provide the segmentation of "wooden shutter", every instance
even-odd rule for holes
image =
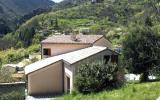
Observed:
[[[51,56],[51,49],[49,47],[48,51],[48,55]]]

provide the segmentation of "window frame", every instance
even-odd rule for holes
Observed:
[[[51,48],[43,48],[43,55],[47,56],[51,56]]]

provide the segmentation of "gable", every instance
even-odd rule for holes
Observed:
[[[110,48],[112,48],[112,46],[111,42],[104,37],[101,38],[94,43],[93,45],[96,46],[102,46]]]

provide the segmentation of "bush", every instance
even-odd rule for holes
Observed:
[[[41,47],[40,46],[39,44],[35,44],[33,45],[32,45],[27,49],[29,53],[34,53],[39,52]]]
[[[4,84],[2,85],[1,83],[0,88],[0,100],[25,100],[25,88],[26,84]]]
[[[29,57],[29,54],[36,53],[40,51],[40,45],[35,45],[37,44],[33,45],[27,48],[23,48],[17,49],[12,48],[4,51],[0,51],[0,66],[4,65],[2,64],[13,63],[17,63],[24,59]]]
[[[0,100],[24,100],[25,98],[26,97],[19,92],[17,92],[13,91],[13,92],[5,94],[0,96]]]
[[[11,76],[12,72],[11,74],[6,68],[2,68],[0,71],[0,80],[1,84],[3,82],[9,82],[13,81],[13,78]],[[0,100],[1,100],[1,99],[0,98]]]
[[[119,72],[117,64],[113,64],[109,63],[108,64],[104,64],[103,61],[98,61],[100,62],[97,62],[89,64],[89,63],[81,65],[78,70],[78,74],[76,75],[75,84],[76,87],[79,92],[85,93],[96,92],[106,89],[110,89],[115,88],[119,86],[121,86],[121,84],[123,81],[123,79],[119,77],[117,77],[120,72]]]

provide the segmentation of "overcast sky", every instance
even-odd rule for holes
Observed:
[[[55,2],[60,2],[64,0],[62,0],[51,0]]]

